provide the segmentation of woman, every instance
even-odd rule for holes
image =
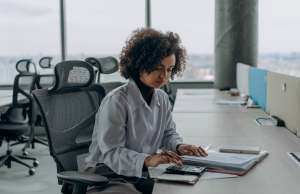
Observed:
[[[173,163],[180,165],[182,164],[180,155],[188,155],[207,156],[206,152],[200,147],[187,144],[184,144],[182,139],[176,131],[176,127],[172,118],[171,107],[167,94],[163,91],[159,89],[177,74],[181,73],[184,69],[186,62],[186,53],[177,34],[170,32],[164,33],[148,28],[135,30],[122,50],[120,57],[120,67],[121,75],[127,79],[130,79],[128,83],[110,92],[103,100],[97,113],[92,142],[89,155],[87,158],[87,166],[94,172],[98,172],[105,175],[105,170],[109,175],[109,172],[126,177],[143,177],[143,173],[147,167],[154,167],[160,164]],[[157,153],[160,148],[164,151]],[[98,168],[102,170],[94,170]]]

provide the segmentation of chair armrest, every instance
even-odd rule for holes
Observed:
[[[89,186],[97,186],[106,185],[109,181],[106,177],[99,175],[91,173],[86,172],[72,171],[64,171],[57,174],[57,177],[63,181],[66,182],[73,184],[81,184]]]

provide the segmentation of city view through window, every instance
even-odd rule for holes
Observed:
[[[104,1],[92,0],[88,3],[78,0],[66,1],[66,17],[67,49],[68,59],[84,59],[91,56],[98,57],[111,55],[117,57],[131,31],[145,25],[145,6],[144,1],[138,0],[123,1],[117,0]],[[58,2],[51,0],[38,1],[32,0],[23,1],[13,0],[5,0],[0,2],[0,49],[0,85],[12,84],[15,73],[15,63],[21,58],[31,58],[37,63],[42,56],[50,56],[54,57],[53,65],[60,61],[59,12]],[[214,1],[208,0],[189,0],[189,2],[178,0],[152,0],[151,14],[151,26],[156,29],[176,32],[181,36],[183,44],[186,48],[188,53],[188,64],[182,77],[175,78],[175,81],[214,81],[214,58],[213,54],[214,44]],[[270,70],[300,77],[300,25],[300,13],[297,9],[300,5],[297,0],[264,0],[259,2],[259,47],[258,66]],[[117,74],[101,77],[102,81],[124,80]],[[172,4],[172,12],[165,13],[170,4]],[[135,12],[128,12],[134,8]]]

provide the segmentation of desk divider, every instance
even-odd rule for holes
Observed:
[[[242,63],[237,63],[236,80],[237,84],[237,88],[239,91],[241,95],[249,95],[249,72],[250,66]]]
[[[250,96],[254,101],[257,104],[265,111],[266,110],[266,106],[267,86],[267,74],[268,74],[267,70],[250,67],[249,74],[249,94]]]
[[[274,115],[284,120],[287,128],[298,136],[300,136],[300,78],[295,77],[272,72],[269,71],[267,81],[268,82],[267,89],[267,111],[270,115]]]

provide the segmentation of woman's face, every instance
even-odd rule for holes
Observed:
[[[176,62],[176,58],[174,54],[171,55],[166,57],[162,60],[161,64],[158,64],[154,70],[149,73],[148,72],[144,72],[140,74],[140,80],[146,85],[153,88],[159,88],[168,82],[169,79]]]

